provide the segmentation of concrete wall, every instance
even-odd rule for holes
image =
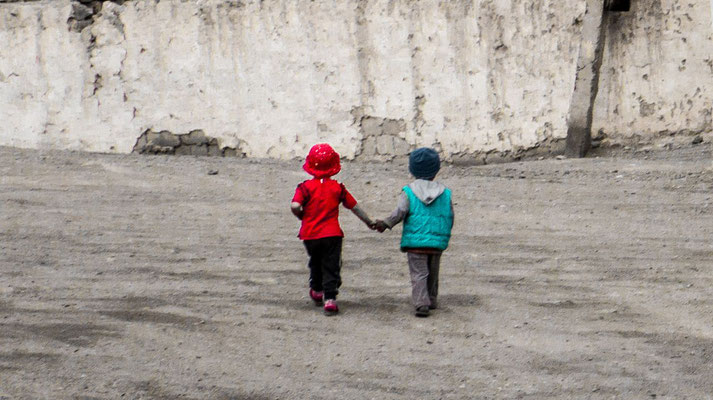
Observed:
[[[573,88],[584,2],[577,0],[565,7],[555,0],[517,0],[427,1],[387,0],[351,1],[303,0],[245,1],[225,0],[104,2],[101,12],[92,16],[78,3],[64,0],[0,4],[0,145],[39,148],[62,148],[111,152],[130,152],[145,133],[166,131],[180,135],[199,130],[219,144],[251,157],[302,157],[314,142],[329,141],[345,156],[367,158],[404,154],[418,145],[436,146],[449,158],[482,159],[493,152],[516,152],[536,147],[557,149],[566,132],[566,115]],[[611,22],[594,124],[613,140],[636,134],[647,137],[662,132],[711,130],[711,16],[709,0],[639,0],[630,13]]]

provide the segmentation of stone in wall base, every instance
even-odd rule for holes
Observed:
[[[186,134],[174,134],[168,131],[155,132],[151,130],[146,130],[138,139],[131,153],[146,154],[161,154],[184,155],[207,156],[239,157],[243,158],[247,155],[239,148],[221,147],[217,139],[206,136],[203,130],[194,130]]]
[[[495,151],[479,152],[460,154],[455,154],[451,157],[451,161],[454,165],[465,166],[497,164],[504,163],[555,157],[564,153],[565,145],[565,138],[555,138],[553,139],[548,139],[530,148],[522,148],[518,147],[511,151]]]
[[[600,131],[592,140],[592,148],[600,147],[604,151],[607,149],[630,149],[634,151],[643,150],[647,151],[654,150],[668,150],[685,147],[689,145],[694,145],[713,143],[713,131],[709,129],[701,129],[697,130],[669,131],[662,131],[655,133],[637,133],[609,135]]]

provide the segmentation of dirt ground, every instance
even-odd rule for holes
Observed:
[[[545,160],[483,166],[444,166],[439,177],[454,193],[456,220],[452,242],[442,261],[440,307],[427,320],[413,317],[405,256],[397,250],[401,226],[383,234],[374,233],[343,209],[341,219],[345,234],[339,316],[327,318],[308,300],[306,254],[296,235],[299,223],[288,210],[295,186],[307,177],[297,162],[218,158],[89,154],[0,148],[0,399],[72,398],[81,399],[302,399],[627,398],[713,398],[713,166],[709,142],[664,152],[620,151],[580,160]],[[384,218],[395,206],[400,187],[410,181],[404,162],[344,164],[339,176],[372,217]]]

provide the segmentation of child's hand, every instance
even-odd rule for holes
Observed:
[[[291,205],[291,210],[294,215],[300,220],[302,220],[303,215],[304,211],[302,206],[301,204],[296,202],[292,202]]]
[[[382,220],[377,220],[374,224],[374,229],[381,233],[383,233],[388,227],[388,225]]]

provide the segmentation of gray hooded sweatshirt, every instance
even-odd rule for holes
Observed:
[[[426,205],[430,204],[434,201],[445,191],[446,187],[442,184],[440,182],[418,179],[408,185],[409,188],[413,191],[414,195]],[[387,217],[384,221],[389,228],[392,228],[406,217],[410,209],[410,203],[407,194],[402,191],[398,201],[397,207],[388,218]],[[453,209],[452,202],[451,204],[451,209]]]

